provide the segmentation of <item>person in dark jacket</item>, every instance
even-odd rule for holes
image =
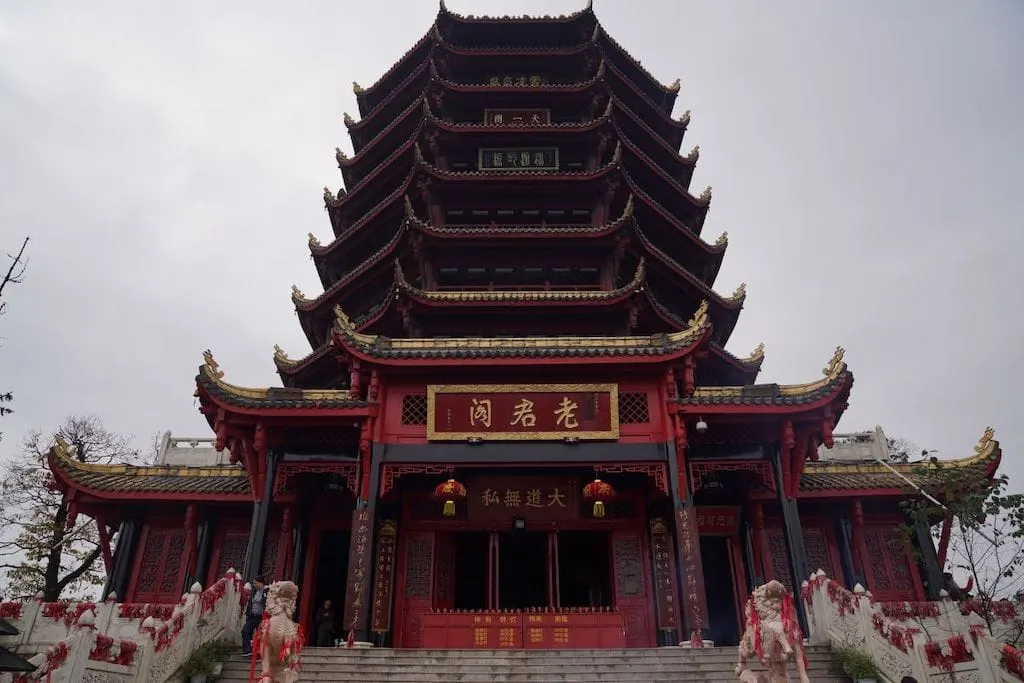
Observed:
[[[252,655],[252,641],[254,633],[262,618],[267,600],[268,590],[263,576],[257,576],[252,583],[252,590],[245,606],[245,621],[242,631],[242,655],[248,657]]]
[[[332,601],[328,599],[324,601],[322,607],[318,610],[315,623],[316,627],[316,646],[321,647],[331,647],[334,643],[335,632],[334,621],[334,612]]]

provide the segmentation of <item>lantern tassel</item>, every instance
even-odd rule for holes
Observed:
[[[605,506],[603,501],[595,501],[593,508],[593,516],[596,518],[603,518],[605,515]]]
[[[454,517],[456,512],[455,507],[455,501],[449,499],[444,502],[443,511],[443,515],[446,517]]]

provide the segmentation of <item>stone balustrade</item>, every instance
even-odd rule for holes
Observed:
[[[947,598],[933,602],[911,603],[883,603],[874,601],[871,594],[858,585],[852,592],[820,570],[803,583],[801,597],[807,606],[810,644],[829,644],[835,649],[853,648],[869,654],[887,681],[898,683],[906,676],[912,676],[918,681],[956,681],[960,683],[992,683],[1024,680],[1024,666],[1020,652],[993,637],[984,619],[973,612],[963,613],[959,605]]]
[[[205,591],[196,582],[177,604],[137,604],[116,602],[116,596],[101,604],[68,601],[49,603],[38,600],[0,603],[0,614],[19,630],[19,636],[0,636],[0,645],[20,653],[39,668],[31,674],[0,674],[0,683],[107,681],[113,683],[165,683],[200,645],[218,638],[238,642],[243,621],[242,610],[249,591],[233,569]]]

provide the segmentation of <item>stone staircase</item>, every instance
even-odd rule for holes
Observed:
[[[623,681],[705,683],[735,681],[736,647],[699,649],[673,648],[610,650],[516,650],[488,651],[307,648],[303,651],[303,681],[378,683],[558,683],[588,682],[619,683]],[[809,678],[814,683],[850,683],[834,661],[828,647],[813,646],[808,648]],[[238,655],[225,665],[222,676],[217,679],[221,683],[241,683],[248,680],[249,662]],[[751,670],[763,671],[758,665]]]

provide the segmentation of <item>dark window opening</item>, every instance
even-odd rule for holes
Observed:
[[[499,573],[498,577],[499,593],[499,609],[524,609],[532,607],[545,607],[549,604],[547,596],[548,534],[544,532],[517,531],[503,534],[499,537]]]
[[[579,532],[560,532],[558,536],[559,582],[561,607],[609,607],[613,605],[613,599],[608,532],[599,531],[583,531]]]
[[[485,532],[463,532],[454,534],[455,543],[454,596],[454,609],[478,610],[487,608],[487,587],[489,534]]]

